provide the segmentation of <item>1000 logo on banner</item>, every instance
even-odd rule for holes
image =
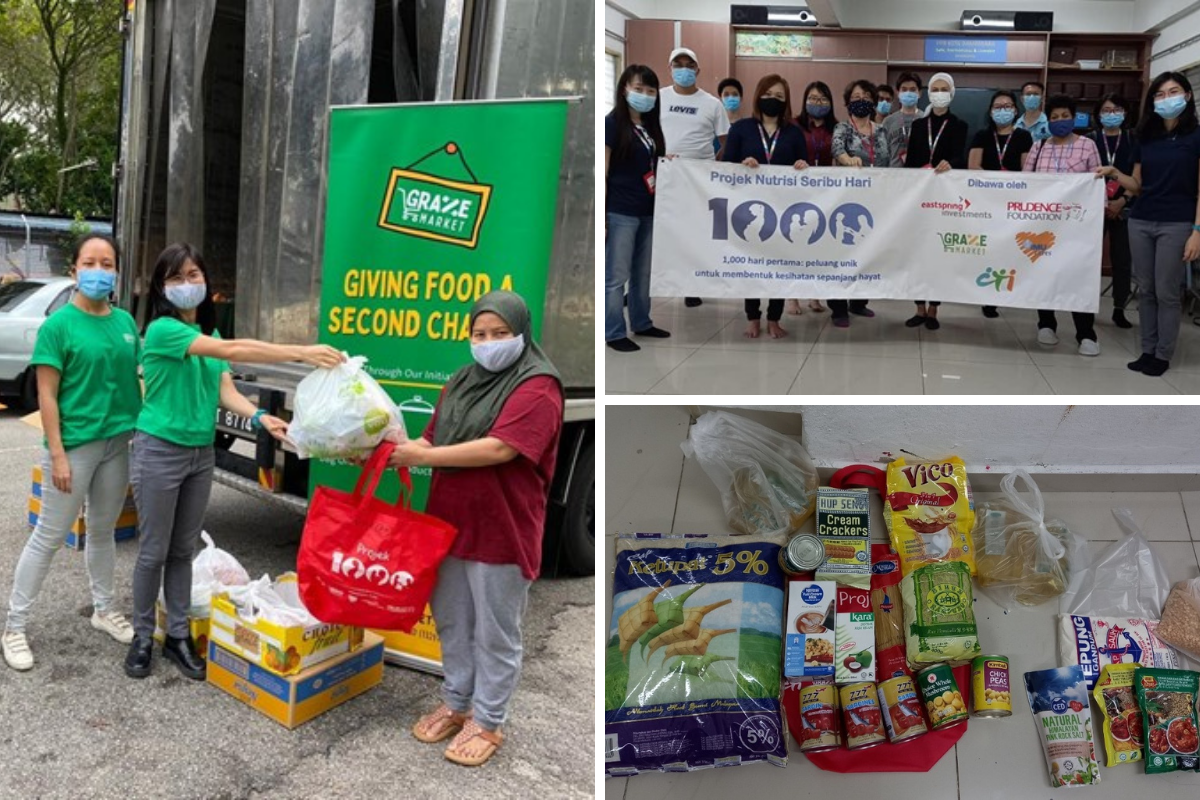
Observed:
[[[812,245],[827,234],[838,243],[852,246],[860,243],[874,226],[873,214],[864,206],[857,203],[845,203],[836,207],[828,217],[821,208],[810,202],[802,201],[791,204],[780,214],[767,202],[756,200],[743,201],[730,212],[728,198],[711,198],[707,206],[712,213],[712,238],[716,241],[728,241],[731,227],[738,238],[748,242],[766,242],[778,232],[789,242],[801,243],[807,233],[806,243]]]

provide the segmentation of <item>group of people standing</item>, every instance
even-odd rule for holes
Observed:
[[[1200,133],[1191,85],[1182,74],[1167,71],[1153,80],[1141,105],[1139,125],[1132,125],[1137,106],[1117,94],[1104,95],[1092,114],[1092,133],[1077,135],[1077,101],[1065,95],[1047,95],[1041,82],[1025,82],[1019,93],[1001,89],[992,96],[986,125],[968,142],[969,125],[951,111],[956,89],[952,75],[936,72],[925,86],[915,72],[900,73],[895,88],[855,79],[840,96],[848,118],[839,122],[831,89],[819,79],[806,85],[797,113],[788,81],[776,73],[763,77],[745,99],[741,82],[729,77],[719,83],[719,99],[695,86],[700,70],[694,51],[680,47],[670,54],[671,86],[660,88],[656,72],[644,65],[630,65],[618,80],[613,110],[605,119],[606,216],[605,335],[607,346],[622,353],[640,349],[630,336],[668,337],[651,322],[649,291],[656,163],[660,157],[720,160],[755,168],[765,165],[803,169],[820,166],[932,169],[940,174],[953,169],[1093,174],[1107,183],[1104,234],[1108,237],[1112,267],[1113,323],[1122,328],[1133,327],[1125,315],[1136,278],[1142,353],[1128,368],[1155,377],[1168,370],[1180,327],[1186,264],[1200,258]],[[772,297],[767,304],[767,332],[772,339],[786,336],[782,315],[803,313],[803,301]],[[1079,355],[1100,355],[1093,313],[1072,313]],[[852,316],[874,317],[867,300],[829,300],[833,326],[846,328]],[[938,330],[938,300],[917,301],[906,326]],[[1055,310],[1039,309],[1037,341],[1048,348],[1059,344]],[[761,336],[761,298],[746,299],[747,337]],[[985,318],[1000,316],[996,306],[982,307]],[[918,108],[922,90],[928,93],[928,107]],[[811,311],[825,311],[818,301],[809,301]],[[688,306],[700,305],[700,298],[684,298]]]

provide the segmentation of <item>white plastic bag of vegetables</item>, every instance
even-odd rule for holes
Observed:
[[[618,539],[613,591],[613,612],[605,649],[605,768],[612,777],[647,771],[683,771],[764,761],[783,767],[788,753],[780,699],[781,681],[784,577],[777,559],[784,537],[640,535]]]
[[[363,368],[367,358],[358,355],[331,369],[316,369],[301,381],[296,390],[294,416],[288,428],[288,438],[293,442],[300,458],[320,458],[353,460],[367,457],[390,432],[405,434],[401,413],[384,390]]]
[[[728,524],[737,532],[756,535],[772,535],[795,532],[814,513],[818,483],[817,472],[806,450],[795,440],[745,418],[723,411],[711,411],[699,416],[682,448],[686,456],[695,458],[720,492]]]

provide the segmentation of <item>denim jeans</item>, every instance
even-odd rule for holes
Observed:
[[[650,317],[650,282],[653,217],[636,217],[606,213],[607,224],[605,248],[605,340],[611,342],[628,336],[624,311],[625,288],[628,283],[629,326],[635,333],[654,327]]]

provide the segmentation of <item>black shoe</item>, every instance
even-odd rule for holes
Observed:
[[[1126,329],[1133,328],[1132,323],[1127,320],[1122,309],[1117,308],[1113,310],[1112,319],[1115,325],[1120,328]]]
[[[606,342],[607,346],[612,349],[619,352],[633,352],[638,351],[642,348],[627,337],[622,338]]]
[[[905,326],[911,328],[919,327],[925,324],[928,318],[923,315],[917,314],[905,321]]]
[[[636,331],[634,335],[644,337],[664,339],[670,337],[670,333],[652,326],[644,331]]]
[[[940,324],[937,318],[931,316],[926,318],[925,323],[925,327],[930,330],[936,330],[940,328]]]
[[[149,637],[135,636],[129,647],[124,664],[124,672],[131,678],[144,678],[150,675],[151,671],[153,640]]]
[[[1128,369],[1139,372],[1144,372],[1146,367],[1156,360],[1152,354],[1147,354],[1143,353],[1136,361],[1130,362],[1126,365]]]
[[[702,299],[697,297],[685,297],[685,307],[697,307],[702,305]]]
[[[1142,369],[1143,374],[1154,377],[1160,376],[1168,370],[1169,366],[1169,361],[1154,357],[1149,364]]]
[[[190,636],[180,639],[167,636],[163,648],[163,654],[166,659],[174,662],[183,675],[194,680],[204,680],[206,676],[206,664],[195,652],[194,645]]]
[[[983,315],[987,318],[999,318],[999,313],[997,307],[993,306],[983,306],[982,311]]]

